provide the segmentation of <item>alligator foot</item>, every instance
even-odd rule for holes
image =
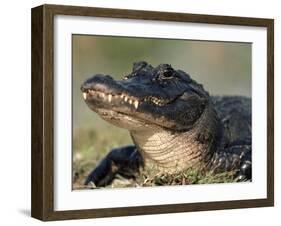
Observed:
[[[89,175],[86,180],[84,184],[86,185],[93,184],[97,187],[102,187],[110,184],[114,180],[117,175],[120,175],[125,178],[130,179],[134,179],[138,176],[140,167],[143,167],[143,160],[141,156],[137,150],[135,146],[126,146],[120,148],[112,149],[109,153],[99,164]]]
[[[231,147],[228,150],[229,153],[233,162],[239,162],[238,170],[235,176],[236,180],[236,181],[240,182],[244,181],[248,181],[252,179],[252,156],[251,151],[252,153],[251,139],[246,139],[243,141],[238,141]],[[239,161],[235,161],[235,160],[239,155]]]
[[[239,174],[238,172],[236,179],[237,177],[237,181],[244,181],[251,180],[252,178],[252,163],[250,161],[245,161],[242,165],[241,163]]]

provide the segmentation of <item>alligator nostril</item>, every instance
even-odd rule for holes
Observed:
[[[86,81],[87,82],[85,82],[81,85],[80,89],[82,92],[86,92],[90,90],[91,88],[92,90],[92,84]]]
[[[82,86],[84,85],[81,85],[80,89],[83,93],[84,92],[86,91],[84,87]]]

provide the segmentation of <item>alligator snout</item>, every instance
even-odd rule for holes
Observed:
[[[110,93],[120,88],[119,86],[110,75],[104,75],[98,74],[86,80],[81,86],[81,88],[80,88],[83,93],[90,91],[88,90],[93,90],[105,93]]]

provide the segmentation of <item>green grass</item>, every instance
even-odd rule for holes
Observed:
[[[83,183],[87,176],[98,164],[112,148],[114,148],[132,143],[128,131],[117,128],[107,124],[104,126],[96,126],[95,129],[83,129],[75,130],[73,140],[73,189],[81,189],[90,188],[84,186]],[[121,188],[122,187],[143,187],[154,186],[177,185],[199,184],[226,183],[235,182],[233,177],[234,173],[230,172],[215,174],[211,172],[205,172],[193,169],[189,169],[185,171],[174,173],[161,173],[153,168],[152,166],[148,166],[143,170],[142,170],[140,175],[136,181],[130,180],[126,180],[120,177],[115,180],[113,184],[107,187]]]
[[[105,123],[101,124],[97,123],[94,127],[94,129],[90,128],[76,129],[73,134],[73,188],[75,189],[84,188],[83,183],[87,176],[98,164],[112,148],[127,145],[132,143],[130,136],[127,130],[123,130],[113,126]]]
[[[233,172],[229,172],[221,173],[216,174],[212,172],[206,172],[194,169],[189,169],[184,171],[173,173],[153,173],[153,171],[147,170],[143,171],[140,178],[138,180],[140,186],[154,186],[177,185],[200,184],[222,183],[225,183],[234,182],[233,176],[234,174]]]

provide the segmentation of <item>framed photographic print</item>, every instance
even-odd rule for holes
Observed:
[[[273,206],[274,202],[274,124],[274,42],[273,38],[274,20],[268,19],[127,10],[53,5],[43,5],[32,9],[32,216],[42,220],[55,220],[106,217],[239,208]]]

